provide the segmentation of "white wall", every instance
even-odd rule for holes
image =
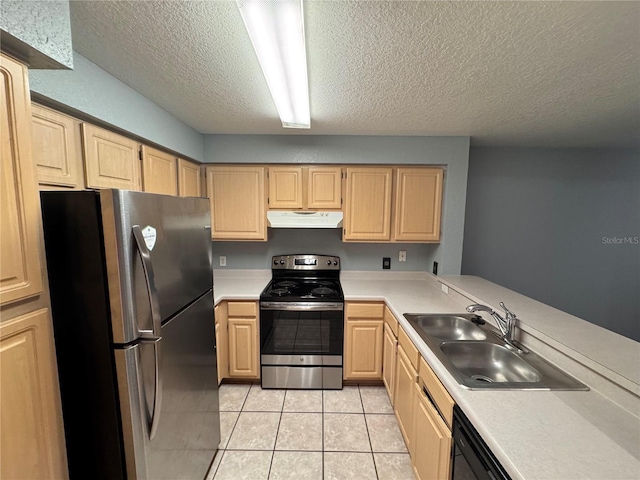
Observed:
[[[352,244],[334,243],[330,233],[321,233],[333,250],[313,253],[327,253],[343,256],[353,260],[344,264],[344,269],[371,270],[381,270],[382,256],[392,257],[392,269],[421,270],[431,271],[433,261],[439,262],[439,274],[460,274],[461,268],[469,145],[469,137],[329,136],[293,135],[205,135],[205,160],[210,163],[303,163],[348,164],[391,164],[442,165],[446,167],[442,227],[442,240],[440,244],[416,246],[418,245]],[[230,267],[235,264],[239,268],[262,268],[251,265],[254,260],[258,264],[264,263],[263,259],[271,254],[290,253],[306,253],[304,249],[311,248],[309,235],[301,230],[288,230],[288,236],[272,229],[269,233],[272,240],[263,245],[226,242],[213,242],[216,255],[227,255]],[[408,251],[408,262],[401,264],[397,262],[398,252],[401,248]]]

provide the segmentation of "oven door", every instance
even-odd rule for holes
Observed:
[[[288,302],[260,302],[260,318],[261,356],[283,356],[314,357],[337,356],[341,357],[338,365],[342,365],[344,325],[343,314],[343,303],[318,302],[314,303]]]

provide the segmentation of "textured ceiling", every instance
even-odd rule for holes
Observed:
[[[312,122],[310,131],[283,129],[234,1],[207,0],[203,1],[71,1],[71,14],[74,49],[201,133],[353,135],[470,135],[473,145],[554,146],[640,146],[640,2],[518,2],[372,1],[304,0]]]

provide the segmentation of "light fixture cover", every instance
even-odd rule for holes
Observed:
[[[236,0],[239,9],[282,122],[284,128],[310,128],[310,112],[302,0]]]

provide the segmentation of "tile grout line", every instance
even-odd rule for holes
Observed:
[[[371,440],[371,436],[368,425],[367,421],[366,412],[364,407],[364,403],[362,397],[362,393],[360,389],[360,385],[358,383],[358,392],[362,406],[365,426],[367,433],[367,438],[368,438],[371,451],[371,457],[373,464],[376,477],[379,480],[379,477],[376,464]]]
[[[274,441],[273,448],[271,452],[272,453],[268,472],[267,479],[268,480],[271,475],[271,472],[275,455],[276,447],[283,414],[284,406],[286,399],[287,391],[285,388],[285,392],[283,398],[282,404],[280,410],[280,415],[277,429],[276,430],[276,435]]]
[[[229,434],[229,438],[228,438],[224,448],[218,450],[223,450],[219,461],[211,478],[214,480],[221,465],[227,450],[228,445],[239,420],[239,418],[251,388],[250,387],[240,408],[240,409]],[[227,412],[230,413],[236,413],[234,412]],[[219,413],[221,412],[219,409]],[[219,393],[219,388],[218,391]]]
[[[322,452],[322,456],[321,458],[322,466],[321,470],[322,474],[322,479],[324,480],[325,476],[325,435],[324,424],[325,426],[324,418],[325,414],[324,409],[324,390],[321,390],[321,401],[322,423],[322,446],[321,444]]]

